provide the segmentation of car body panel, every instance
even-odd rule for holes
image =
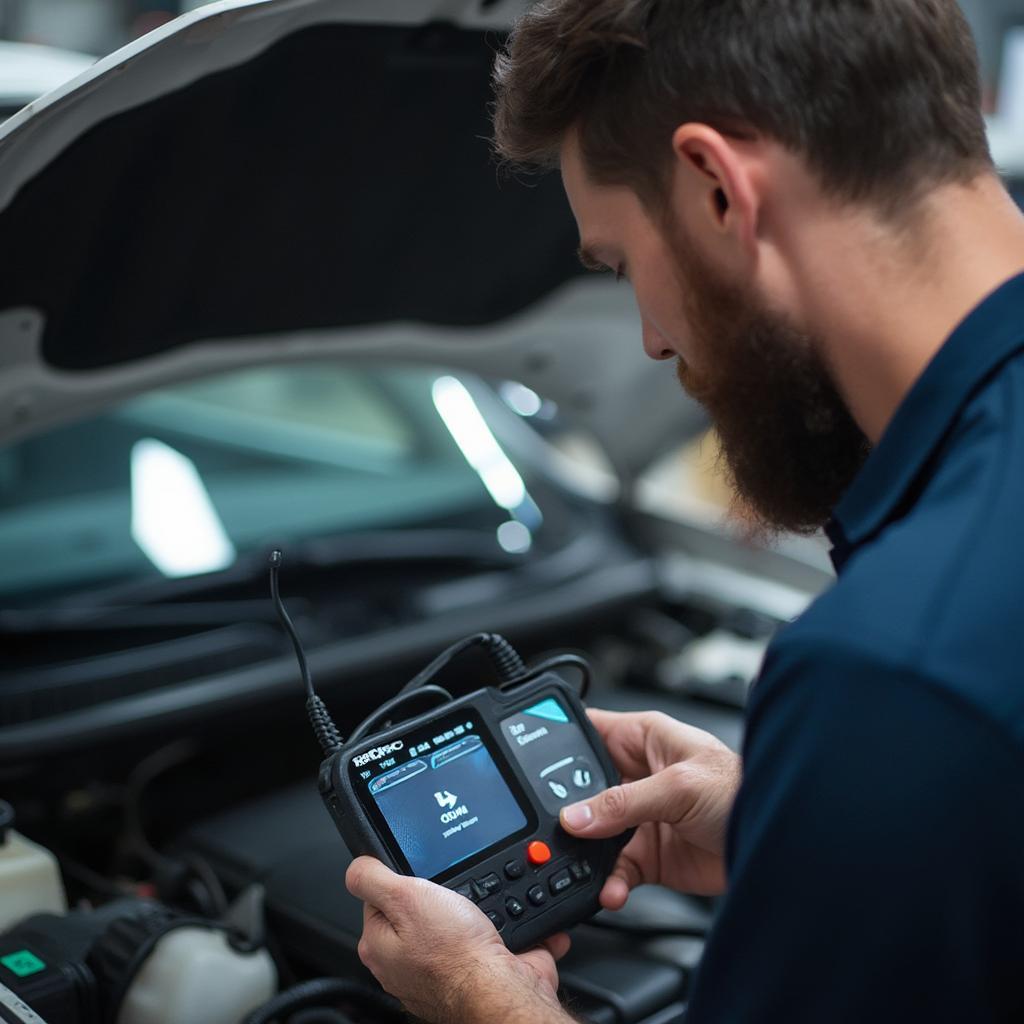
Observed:
[[[329,355],[399,359],[461,367],[498,379],[520,380],[558,405],[598,439],[618,472],[628,480],[664,450],[668,441],[701,428],[705,418],[679,391],[670,366],[650,363],[641,352],[639,322],[627,287],[580,283],[576,231],[556,175],[523,183],[501,177],[485,137],[494,31],[506,28],[517,4],[358,2],[311,0],[230,1],[197,10],[133,43],[15,116],[0,129],[0,230],[22,260],[0,284],[0,440],[23,437],[160,384],[235,366]],[[412,138],[403,119],[421,122],[430,111],[440,111],[426,129]]]
[[[15,113],[44,95],[50,93],[89,69],[96,59],[88,55],[36,44],[0,41],[0,118]]]

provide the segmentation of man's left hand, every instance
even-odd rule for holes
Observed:
[[[566,1024],[570,1019],[561,1009],[556,996],[558,981],[555,963],[570,948],[568,935],[555,935],[543,945],[517,956],[509,952],[489,919],[472,902],[457,893],[423,879],[398,875],[376,859],[364,856],[353,861],[346,874],[346,885],[353,895],[364,902],[364,929],[358,949],[360,958],[387,991],[399,999],[409,1012],[434,1024],[465,1024],[502,1019],[511,1024],[521,1019],[540,1024]]]

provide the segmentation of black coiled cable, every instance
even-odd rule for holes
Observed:
[[[355,743],[366,735],[374,731],[381,723],[386,722],[391,715],[399,708],[412,701],[424,697],[433,698],[435,703],[440,704],[452,702],[453,698],[450,692],[439,686],[428,684],[420,687],[413,691],[401,692],[386,702],[358,725],[351,733],[349,739],[349,744]]]
[[[580,673],[580,682],[578,695],[582,701],[588,694],[591,682],[591,669],[589,663],[581,656],[571,653],[565,653],[553,656],[525,671],[501,687],[506,690],[511,689],[531,681],[545,673],[554,671],[559,668],[570,667],[577,669]]]
[[[395,697],[388,701],[360,723],[351,733],[349,739],[350,744],[370,733],[397,710],[408,702],[425,696],[439,699],[437,704],[452,701],[452,695],[445,689],[433,683],[434,678],[449,665],[456,656],[473,647],[483,647],[490,657],[503,687],[528,675],[527,667],[511,643],[498,634],[478,633],[459,641],[445,650],[404,686]]]
[[[478,633],[457,642],[444,651],[411,680],[399,691],[399,695],[415,690],[431,682],[457,656],[473,646],[482,646],[491,658],[502,683],[507,683],[526,672],[526,666],[513,646],[503,637],[497,634],[485,633]]]
[[[544,671],[557,666],[573,665],[582,671],[581,697],[586,693],[590,678],[589,666],[576,655],[561,655],[529,670],[512,644],[499,634],[477,633],[450,646],[403,687],[395,697],[388,701],[360,723],[349,737],[350,744],[362,738],[406,703],[426,697],[440,703],[450,702],[453,698],[448,691],[434,683],[436,676],[447,667],[456,656],[475,646],[483,647],[493,663],[502,689],[508,689],[535,678]],[[306,709],[311,726],[326,758],[341,750],[345,742],[321,698],[316,695],[306,657],[300,640],[280,595],[278,577],[283,558],[281,550],[274,550],[270,557],[270,583],[273,602],[283,628],[293,645],[307,693]]]
[[[311,726],[325,756],[329,755],[341,749],[344,740],[319,695],[314,694],[306,698],[306,710]]]

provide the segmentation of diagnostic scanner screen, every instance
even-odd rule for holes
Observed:
[[[514,835],[525,827],[528,821],[479,733],[478,724],[469,719],[439,729],[434,736],[405,741],[402,749],[386,760],[392,764],[363,770],[366,787],[415,875],[427,878],[436,877],[458,863]]]

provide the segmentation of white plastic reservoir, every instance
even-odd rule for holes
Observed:
[[[43,912],[62,914],[67,910],[66,896],[57,861],[49,851],[16,832],[11,826],[13,815],[10,805],[0,801],[0,933],[31,915]]]

